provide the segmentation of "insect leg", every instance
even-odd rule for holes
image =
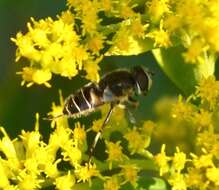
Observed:
[[[131,112],[127,106],[125,107],[128,114],[130,123],[134,125],[137,123],[135,117],[134,117],[132,112]],[[131,97],[128,97],[128,103],[135,108],[139,105],[139,102]]]
[[[89,154],[88,163],[90,163],[92,155],[93,155],[93,152],[100,137],[102,133],[102,132],[106,125],[109,121],[111,115],[115,104],[111,103],[109,112],[108,112],[104,121],[101,127],[101,128],[97,133],[94,140],[92,145],[89,151]]]
[[[126,112],[127,110],[128,116],[130,118],[128,118],[131,124],[136,125],[136,123],[137,123],[135,118],[133,114],[129,109],[129,108],[126,107]]]

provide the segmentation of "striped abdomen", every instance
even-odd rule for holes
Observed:
[[[94,108],[95,108],[103,104],[100,93],[97,88],[93,83],[90,84],[84,87],[78,91],[74,94],[71,95],[66,99],[63,111],[63,114],[66,115],[73,117],[76,116],[76,117],[86,113],[88,113],[94,110]]]

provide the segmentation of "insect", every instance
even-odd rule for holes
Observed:
[[[89,162],[90,162],[93,152],[104,128],[108,122],[113,111],[114,107],[120,104],[124,105],[125,103],[129,103],[134,106],[137,106],[138,102],[134,98],[134,96],[142,95],[146,95],[151,87],[152,83],[152,78],[151,80],[152,73],[143,69],[142,67],[136,66],[129,70],[116,70],[103,76],[99,82],[100,83],[90,83],[86,85],[77,91],[73,94],[69,95],[65,101],[62,115],[65,115],[69,117],[79,117],[87,114],[94,111],[102,105],[108,103],[110,104],[110,108],[108,112],[102,125],[101,130],[97,133],[92,145],[89,151]]]

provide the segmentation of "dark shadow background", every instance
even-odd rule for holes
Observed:
[[[54,100],[57,104],[59,100],[58,89],[61,89],[64,97],[65,97],[88,82],[80,77],[76,77],[71,80],[57,76],[53,76],[51,83],[53,88],[47,88],[43,86],[39,86],[35,85],[29,88],[24,87],[20,87],[21,77],[15,73],[20,70],[21,64],[15,62],[15,46],[10,40],[10,38],[15,36],[18,31],[26,32],[26,24],[30,19],[30,17],[34,17],[36,20],[50,16],[54,18],[57,14],[66,9],[64,0],[21,0],[17,1],[13,0],[0,0],[0,125],[4,127],[11,137],[15,137],[20,133],[21,129],[32,130],[35,122],[35,113],[39,111],[41,118],[46,116],[46,113],[50,111],[51,104]],[[137,64],[143,65],[147,67],[155,73],[153,82],[153,86],[148,96],[146,97],[139,97],[140,104],[139,108],[134,112],[137,119],[153,119],[153,105],[156,100],[165,95],[178,95],[180,92],[175,86],[164,74],[156,63],[151,53],[146,53],[138,56],[123,57],[119,56],[105,58],[100,65],[101,67],[101,75],[114,69],[123,67],[127,68]],[[49,131],[49,123],[46,121],[40,120],[40,130],[47,135]]]

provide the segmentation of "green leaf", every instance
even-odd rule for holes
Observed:
[[[163,179],[154,177],[150,177],[145,175],[146,176],[141,176],[138,182],[139,182],[139,187],[144,188],[142,189],[153,190],[168,190],[170,189],[169,186]]]
[[[174,82],[177,87],[183,91],[185,95],[189,95],[195,91],[195,87],[203,77],[205,78],[209,76],[214,74],[215,66],[215,55],[213,54],[205,59],[205,62],[201,63],[193,64],[185,63],[184,58],[183,60],[182,53],[186,51],[184,50],[182,46],[176,46],[178,47],[174,47],[166,49],[155,49],[152,51],[158,63],[163,70],[170,79]]]

